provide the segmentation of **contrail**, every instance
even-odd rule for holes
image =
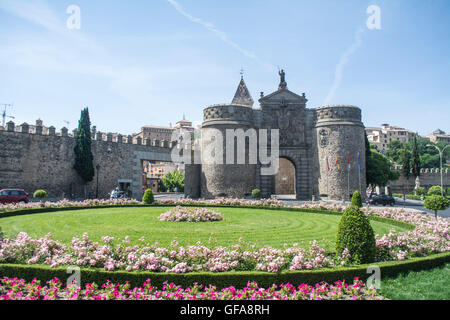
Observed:
[[[362,36],[365,30],[365,27],[360,27],[357,31],[355,35],[355,39],[351,46],[342,54],[339,62],[336,67],[334,81],[332,86],[324,103],[324,105],[328,105],[334,97],[336,91],[339,87],[341,83],[343,76],[343,72],[344,68],[348,62],[351,55],[355,53],[362,44]]]
[[[229,39],[226,33],[222,31],[217,29],[212,23],[205,21],[199,18],[193,16],[185,11],[182,7],[177,1],[173,0],[167,0],[179,13],[189,19],[191,22],[199,24],[215,34],[219,38],[226,43],[240,52],[247,57],[262,65],[266,68],[272,70],[276,70],[276,67],[270,64],[263,61],[259,58],[253,53],[243,48],[236,43]]]

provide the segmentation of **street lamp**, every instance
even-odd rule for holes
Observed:
[[[96,165],[97,173],[97,178],[96,193],[96,199],[98,199],[99,191],[99,176],[100,164],[98,164]]]
[[[440,157],[440,166],[441,184],[441,194],[442,198],[444,196],[443,185],[443,175],[442,171],[443,167],[443,155],[446,148],[450,146],[450,145],[445,146],[443,149],[441,149],[437,146],[436,145],[428,144],[427,147],[434,147],[439,151]]]

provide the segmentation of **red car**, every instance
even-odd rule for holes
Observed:
[[[0,202],[1,204],[14,203],[27,203],[29,202],[28,195],[24,190],[20,189],[4,189],[0,190]]]

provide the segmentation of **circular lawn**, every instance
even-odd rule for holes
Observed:
[[[52,212],[9,217],[0,219],[0,226],[7,237],[14,237],[20,232],[25,232],[34,238],[40,238],[48,233],[52,234],[53,238],[69,245],[73,237],[80,237],[86,232],[91,240],[100,242],[103,235],[123,239],[128,235],[132,244],[140,244],[139,239],[143,237],[150,243],[158,242],[160,246],[168,247],[173,240],[177,239],[180,245],[194,245],[200,240],[204,245],[215,246],[229,246],[237,243],[240,238],[247,242],[257,243],[258,246],[270,246],[276,248],[282,248],[284,244],[290,245],[297,243],[307,248],[310,241],[317,240],[320,245],[330,245],[333,249],[340,219],[340,215],[310,213],[293,211],[233,208],[209,208],[224,215],[224,221],[191,223],[185,222],[167,222],[159,220],[159,216],[174,207],[118,207]],[[371,221],[372,226],[376,234],[385,234],[394,229],[400,231],[408,231],[400,227],[391,225],[385,222]]]

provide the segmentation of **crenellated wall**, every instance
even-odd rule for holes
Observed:
[[[17,127],[10,121],[4,130],[0,130],[0,188],[20,188],[31,194],[38,189],[46,190],[50,198],[84,198],[84,185],[73,167],[75,157],[74,153],[76,130],[70,135],[66,127],[57,132],[54,127],[45,128],[39,125],[31,126],[25,123]],[[130,183],[133,198],[141,199],[142,195],[142,160],[166,161],[170,163],[172,143],[165,141],[144,141],[119,134],[93,132],[92,151],[94,158],[94,166],[101,164],[98,176],[99,198],[106,198],[111,190],[118,186],[119,180]],[[87,184],[87,194],[95,197],[97,184],[97,170],[93,181]]]
[[[420,186],[428,189],[432,186],[441,186],[441,174],[439,168],[433,168],[431,169],[421,169],[419,178]],[[393,193],[403,193],[404,191],[407,193],[411,193],[414,191],[416,184],[415,178],[413,177],[406,179],[402,174],[400,179],[396,181],[390,182],[390,188]],[[442,177],[444,189],[450,187],[450,171],[448,168],[444,168],[442,172]],[[396,170],[400,171],[400,166]]]

